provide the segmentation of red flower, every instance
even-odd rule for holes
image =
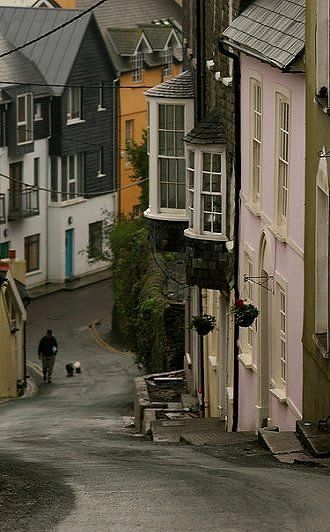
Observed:
[[[244,300],[242,299],[238,299],[235,301],[235,305],[240,308],[244,306]]]

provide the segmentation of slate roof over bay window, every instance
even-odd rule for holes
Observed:
[[[207,115],[185,136],[184,140],[190,144],[202,144],[206,145],[211,144],[217,144],[221,145],[226,143],[225,137],[225,133],[219,117],[218,113],[213,113],[208,115]]]
[[[150,89],[144,94],[149,97],[166,98],[183,99],[189,99],[194,98],[194,88],[193,79],[192,75],[190,71],[186,71]]]
[[[304,51],[305,25],[305,0],[254,0],[229,26],[222,35],[222,40],[247,54],[269,63],[278,68],[288,69],[297,58]]]

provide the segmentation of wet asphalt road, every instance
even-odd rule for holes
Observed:
[[[62,292],[33,301],[29,310],[29,359],[38,363],[35,353],[38,340],[48,326],[52,328],[59,341],[60,347],[52,385],[40,383],[40,392],[31,398],[0,405],[0,531],[91,531],[95,532],[148,531],[156,532],[221,531],[330,531],[329,504],[330,480],[329,470],[284,466],[277,463],[268,453],[250,445],[236,448],[199,449],[183,445],[154,444],[140,437],[124,426],[123,416],[132,415],[133,380],[137,373],[131,354],[111,353],[98,346],[87,325],[96,318],[110,321],[111,292],[108,281],[73,292]],[[84,373],[71,379],[66,378],[65,363],[76,360],[81,362]]]

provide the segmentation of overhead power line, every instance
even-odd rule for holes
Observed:
[[[153,88],[155,85],[138,85],[140,84],[132,85],[123,85],[125,86],[117,85],[100,85],[78,84],[67,84],[45,83],[38,83],[27,81],[14,81],[0,80],[0,84],[7,85],[29,86],[44,87],[69,88],[82,88],[95,89],[100,90],[100,88],[107,89],[115,90],[115,89],[119,90],[126,89],[134,89],[138,88],[146,89]]]
[[[137,186],[144,182],[150,178],[145,178],[134,183],[115,189],[104,191],[100,193],[94,193],[96,192],[88,193],[71,193],[66,191],[54,189],[49,188],[40,186],[32,185],[20,180],[9,176],[0,172],[0,176],[14,183],[28,187],[33,190],[38,190],[55,194],[77,197],[82,197],[82,198],[99,196],[114,193],[133,187]]]
[[[74,22],[78,20],[104,3],[109,0],[99,0],[96,4],[79,13],[71,19],[37,37],[26,42],[25,43],[14,48],[0,53],[0,58],[2,58],[21,50],[49,36],[66,27]]]

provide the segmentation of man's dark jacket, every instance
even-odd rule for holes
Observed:
[[[38,351],[38,355],[42,355],[49,356],[54,355],[57,353],[58,345],[55,337],[54,336],[48,337],[49,336],[44,336],[40,341]],[[56,350],[52,350],[55,346]]]

